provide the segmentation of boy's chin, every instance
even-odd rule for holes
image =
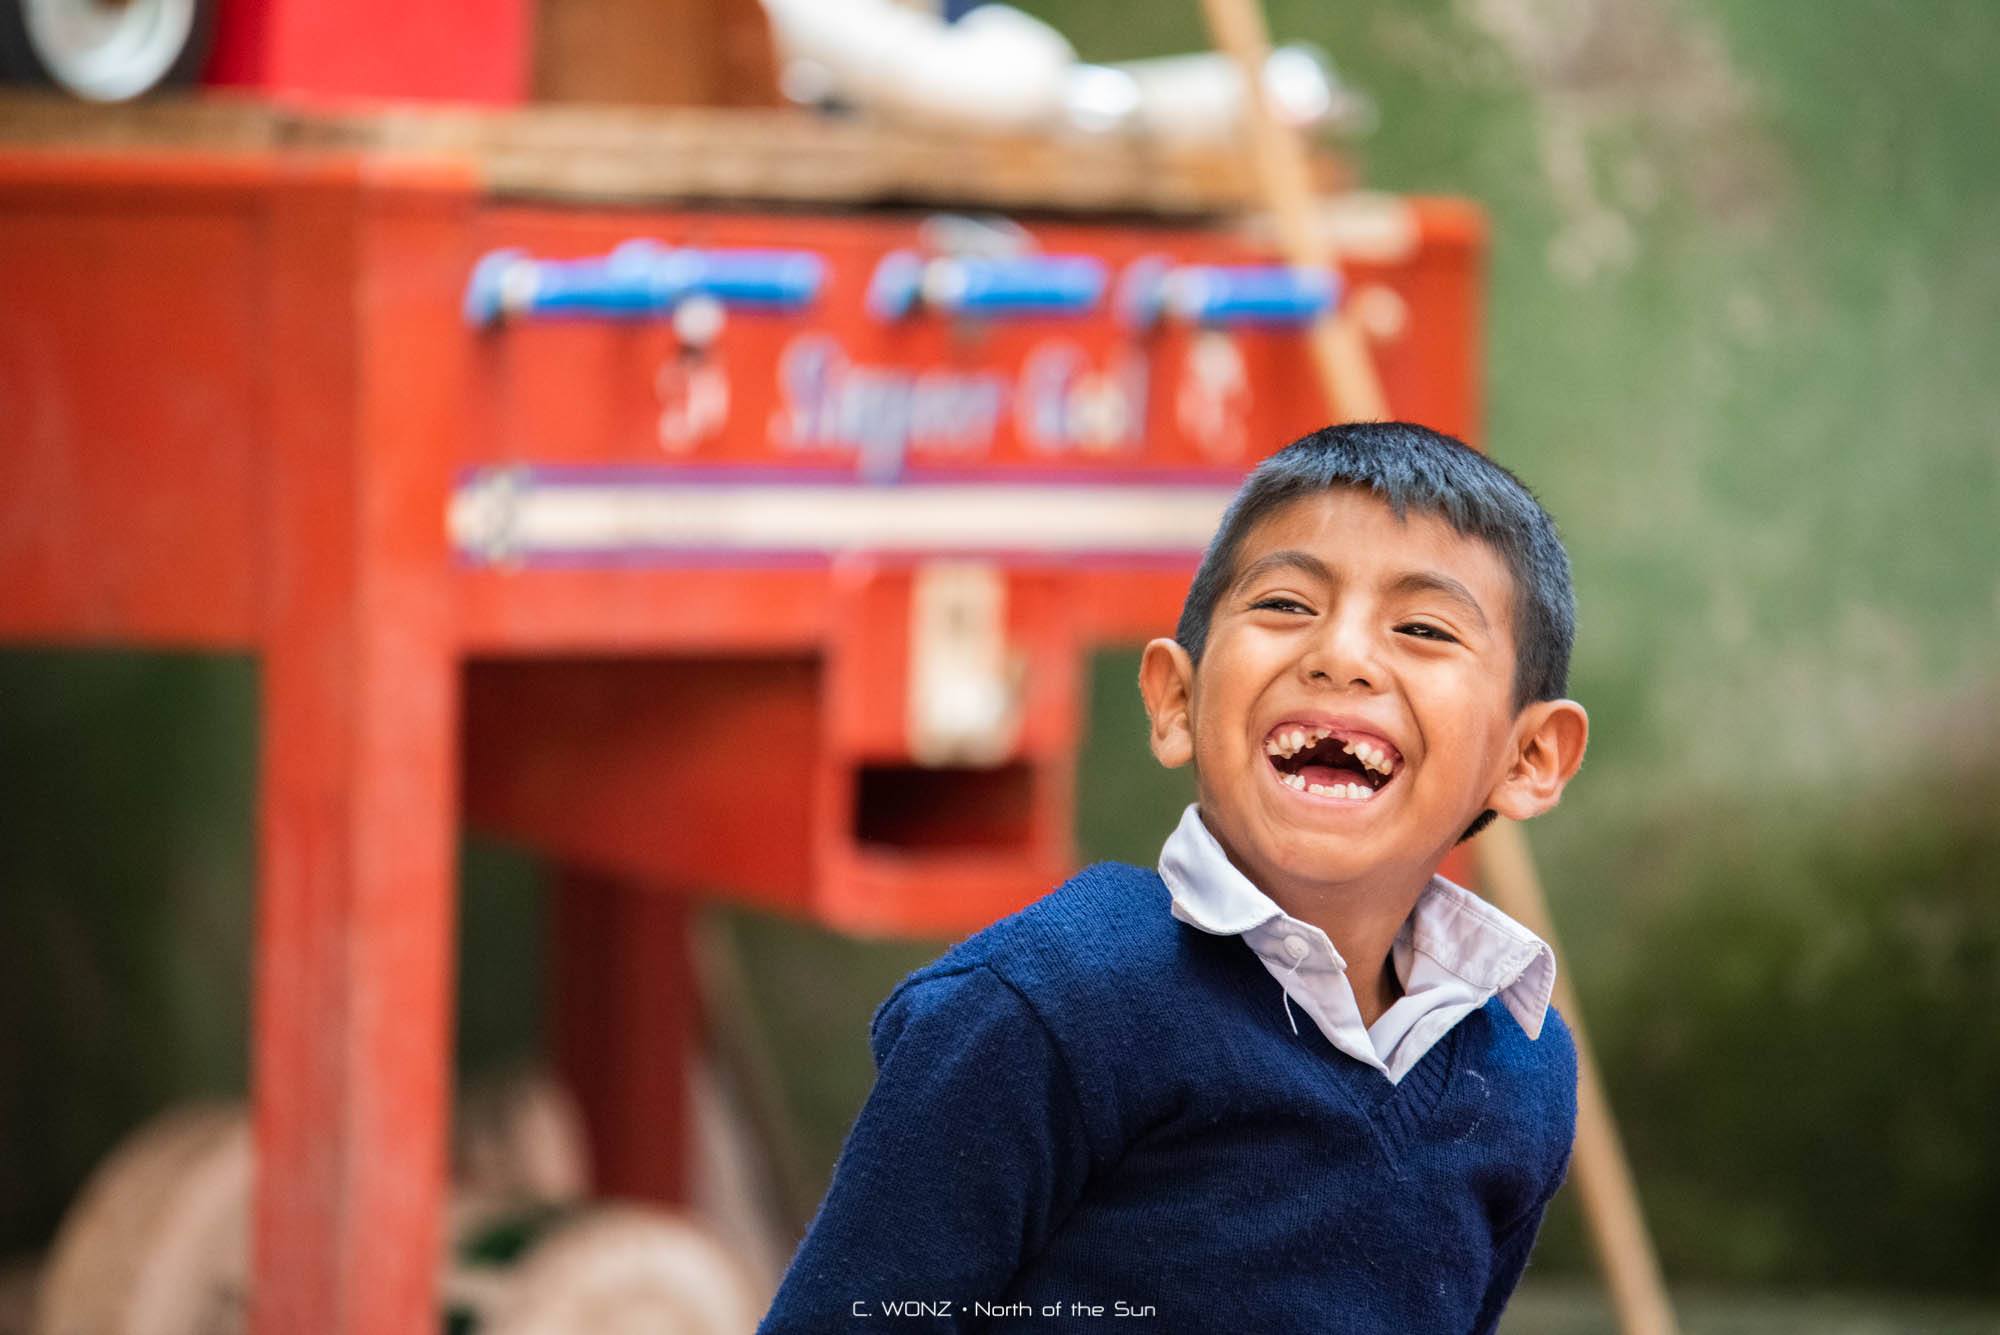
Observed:
[[[1352,825],[1342,829],[1330,822],[1324,826],[1291,829],[1257,841],[1252,854],[1261,867],[1263,875],[1275,884],[1306,887],[1422,885],[1435,875],[1456,844],[1470,837],[1471,830],[1456,836],[1446,835],[1416,845],[1385,830],[1372,830]],[[1476,820],[1471,823],[1482,829],[1486,821]]]
[[[1355,833],[1327,830],[1300,832],[1258,850],[1259,860],[1273,880],[1294,885],[1333,885],[1362,883],[1409,870],[1402,860],[1370,846],[1373,841],[1356,837]]]

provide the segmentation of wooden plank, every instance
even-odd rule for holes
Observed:
[[[508,110],[402,105],[310,111],[214,94],[101,108],[50,97],[0,95],[0,143],[72,151],[188,150],[241,153],[287,150],[468,161],[489,194],[612,203],[737,202],[843,207],[899,205],[1189,217],[1241,212],[1257,204],[1257,179],[1242,154],[1125,135],[971,135],[888,125],[858,117],[826,117],[789,109],[554,105]],[[1315,159],[1315,188],[1323,193],[1350,184],[1344,163]]]

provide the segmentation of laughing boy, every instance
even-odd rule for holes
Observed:
[[[1101,863],[911,975],[880,1008],[871,1031],[878,1080],[846,1143],[830,1189],[762,1330],[1074,1330],[1123,1317],[1119,1329],[1412,1335],[1493,1331],[1567,1165],[1575,1118],[1575,1051],[1548,1003],[1556,966],[1545,942],[1436,872],[1450,850],[1498,815],[1521,821],[1553,807],[1583,757],[1588,720],[1564,694],[1574,621],[1568,562],[1547,513],[1510,473],[1451,438],[1405,423],[1329,427],[1282,450],[1254,470],[1223,519],[1190,589],[1175,636],[1146,646],[1139,675],[1156,758],[1193,767],[1197,797],[1165,844],[1157,871]]]

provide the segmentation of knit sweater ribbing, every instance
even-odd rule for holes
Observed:
[[[1266,970],[1240,938],[1209,936],[1172,919],[1156,872],[1102,863],[912,974],[880,1008],[871,1035],[878,1081],[849,1138],[827,1197],[761,1330],[1078,1330],[1125,1308],[1152,1314],[1116,1327],[1164,1331],[1352,1332],[1357,1335],[1490,1331],[1524,1264],[1544,1207],[1563,1176],[1575,1119],[1575,1052],[1558,1017],[1532,1042],[1496,1000],[1466,1018],[1397,1084],[1336,1050],[1310,1025],[1294,1036]]]

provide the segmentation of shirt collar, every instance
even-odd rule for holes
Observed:
[[[1553,952],[1541,938],[1475,894],[1439,876],[1431,878],[1391,949],[1394,966],[1407,987],[1418,955],[1488,995],[1497,994],[1530,1039],[1540,1036],[1553,989],[1556,968]],[[1161,851],[1159,871],[1170,892],[1172,916],[1213,935],[1243,935],[1277,919],[1295,921],[1233,864],[1200,817],[1197,807],[1191,803]]]
[[[1158,869],[1172,896],[1171,912],[1174,917],[1213,935],[1240,935],[1284,914],[1282,908],[1261,891],[1233,864],[1200,817],[1197,806],[1191,803],[1162,850]]]

